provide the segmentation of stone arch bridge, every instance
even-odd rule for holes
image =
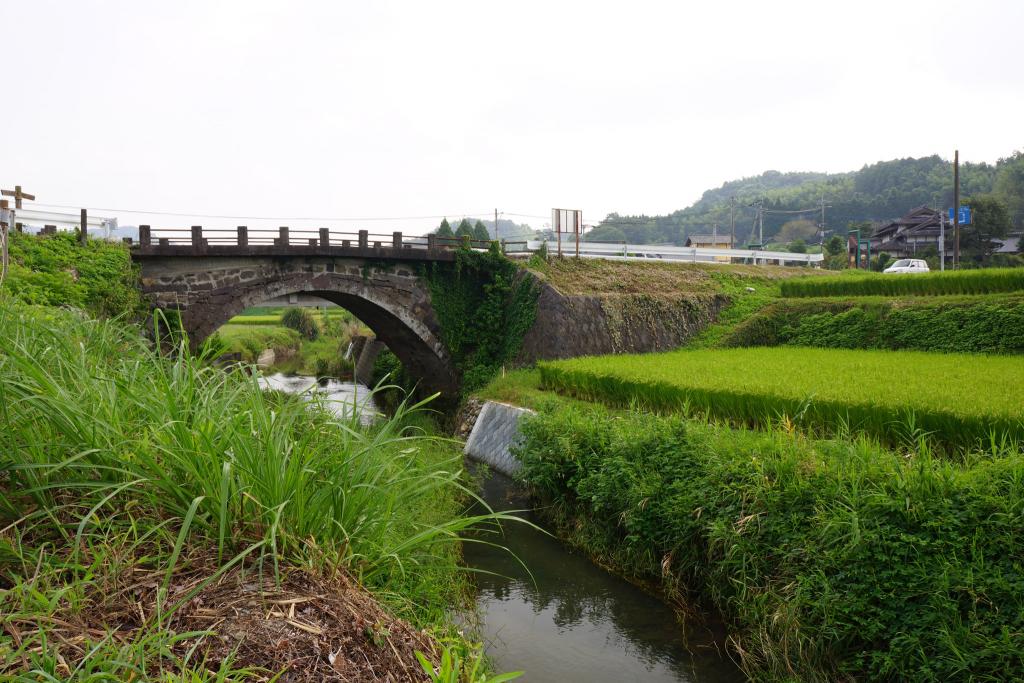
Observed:
[[[268,300],[299,294],[317,296],[352,311],[398,357],[424,390],[456,398],[461,378],[443,339],[427,281],[418,275],[418,264],[455,261],[457,247],[488,248],[491,243],[434,237],[404,239],[402,234],[337,233],[326,230],[289,232],[288,227],[273,231],[238,229],[235,235],[221,231],[205,235],[201,226],[183,230],[162,230],[157,238],[145,224],[139,228],[139,243],[132,246],[132,259],[140,266],[143,292],[157,308],[177,309],[194,346],[244,309]],[[728,299],[720,293],[687,293],[673,290],[670,294],[603,292],[567,295],[541,282],[535,321],[526,333],[513,364],[526,364],[539,359],[626,352],[644,352],[675,348],[716,318]],[[507,243],[510,250],[520,251],[524,243]]]
[[[454,244],[426,238],[405,242],[400,233],[393,233],[386,242],[372,240],[366,230],[354,235],[355,239],[338,240],[322,229],[303,243],[296,243],[285,227],[270,241],[251,243],[248,231],[240,227],[231,244],[220,243],[216,237],[204,237],[201,229],[193,228],[189,237],[153,239],[148,226],[140,226],[140,242],[132,247],[132,258],[140,267],[143,292],[155,307],[178,310],[191,344],[195,346],[244,309],[272,299],[299,293],[319,297],[351,311],[397,356],[425,390],[452,397],[458,390],[459,377],[440,335],[440,325],[432,305],[427,282],[417,274],[417,263],[455,261]]]

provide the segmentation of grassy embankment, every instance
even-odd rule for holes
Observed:
[[[495,380],[480,395],[537,409],[538,416],[524,423],[523,477],[546,502],[547,515],[566,537],[605,563],[638,578],[660,582],[669,594],[684,600],[701,600],[721,611],[730,624],[732,650],[756,680],[997,681],[1024,677],[1024,544],[1018,531],[1024,512],[1021,387],[1024,360],[1020,357],[774,348],[674,352],[648,356],[621,356],[563,361]],[[942,337],[944,307],[1002,328],[998,350],[1012,351],[1022,332],[1006,309],[1013,296],[886,300],[885,306],[933,317],[932,338]],[[723,345],[759,306],[728,310],[693,346]],[[993,350],[992,329],[981,322],[957,333],[975,349]],[[889,440],[888,447],[856,427],[850,407],[864,412],[861,425]],[[940,455],[934,451],[936,437],[957,445]],[[879,299],[857,298],[854,308],[880,304]],[[780,291],[811,279],[783,281]],[[668,413],[660,416],[640,411],[652,406]],[[812,436],[815,430],[832,433],[833,439]],[[930,419],[938,434],[924,434]],[[829,338],[807,334],[810,344]],[[749,420],[757,429],[736,426]]]
[[[94,240],[82,248],[66,236],[39,238],[15,235],[11,269],[0,297],[0,679],[24,681],[77,680],[268,680],[286,669],[290,680],[481,680],[478,656],[452,626],[450,611],[466,599],[466,580],[458,564],[458,531],[483,520],[461,514],[467,503],[459,450],[432,435],[430,422],[407,408],[371,428],[287,396],[265,392],[245,373],[215,370],[185,352],[171,359],[155,352],[135,327],[72,310],[25,305],[19,299],[130,317],[142,314],[127,249]],[[417,650],[439,665],[437,673],[426,674]]]
[[[120,680],[243,678],[289,670],[301,680],[320,680],[338,674],[371,681],[388,674],[415,679],[417,648],[437,662],[440,654],[432,640],[378,608],[370,608],[355,585],[367,585],[399,615],[462,648],[449,621],[449,609],[466,595],[458,566],[458,532],[480,520],[460,513],[465,495],[460,452],[415,428],[415,416],[404,411],[368,430],[321,407],[261,391],[257,381],[242,372],[211,369],[184,353],[172,360],[158,354],[130,327],[69,312],[5,302],[0,303],[0,618],[0,672],[27,680],[93,680],[101,674]],[[274,649],[280,638],[288,638],[288,647]]]

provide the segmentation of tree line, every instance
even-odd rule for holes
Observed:
[[[874,163],[854,172],[831,174],[809,172],[791,173],[768,171],[760,175],[727,182],[720,187],[706,191],[699,200],[687,208],[660,216],[610,214],[585,237],[593,241],[624,241],[641,244],[656,243],[681,245],[692,234],[707,233],[730,234],[735,224],[735,241],[739,246],[758,241],[756,203],[762,203],[764,210],[764,242],[819,242],[820,205],[823,199],[826,205],[826,230],[844,237],[851,228],[870,228],[884,221],[893,220],[922,205],[942,210],[953,205],[952,163],[935,156],[899,159]],[[962,163],[960,169],[962,203],[981,206],[992,219],[978,239],[990,243],[992,237],[1003,237],[1007,231],[1024,228],[1024,152],[1019,151],[994,163]]]

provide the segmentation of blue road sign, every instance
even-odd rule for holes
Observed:
[[[966,206],[960,206],[958,214],[958,222],[962,225],[971,223],[971,208]],[[954,220],[953,208],[948,208],[948,218],[951,224]]]

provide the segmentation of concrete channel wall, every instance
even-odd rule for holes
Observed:
[[[511,447],[517,444],[521,436],[518,425],[521,417],[534,412],[530,410],[488,400],[481,409],[465,445],[464,452],[468,457],[486,464],[494,470],[510,476],[514,475],[522,465],[510,452]]]

